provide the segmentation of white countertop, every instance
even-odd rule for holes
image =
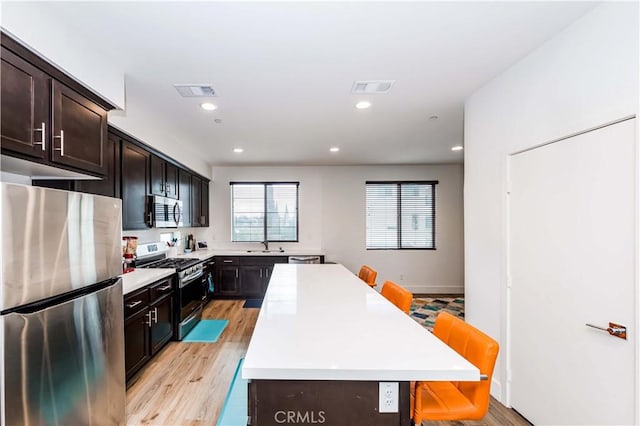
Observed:
[[[135,269],[134,271],[126,273],[121,276],[123,280],[123,296],[145,286],[175,273],[175,269],[169,268],[151,268],[149,269]]]
[[[412,381],[417,380],[446,381],[450,380],[479,381],[479,370],[341,265],[313,265],[277,264],[273,272],[243,365],[242,377],[248,379]]]

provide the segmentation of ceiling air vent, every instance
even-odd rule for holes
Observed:
[[[352,87],[351,93],[356,94],[377,94],[388,93],[392,86],[395,82],[395,80],[370,80],[366,81],[355,81]]]
[[[186,97],[213,97],[217,96],[215,91],[212,86],[203,84],[175,84],[174,86],[181,96]]]

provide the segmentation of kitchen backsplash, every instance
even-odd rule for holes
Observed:
[[[184,240],[189,234],[193,234],[196,241],[206,241],[211,248],[212,236],[212,232],[211,228],[154,228],[148,230],[126,231],[122,231],[122,236],[133,236],[138,237],[138,242],[139,244],[156,242],[161,241],[161,234],[178,232],[181,236],[181,243],[178,247],[179,252],[184,249]]]

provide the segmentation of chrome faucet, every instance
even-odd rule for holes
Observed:
[[[269,246],[268,242],[269,244],[268,240],[265,239],[262,243],[265,247],[265,251],[268,251],[269,250]]]

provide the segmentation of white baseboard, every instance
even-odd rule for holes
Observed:
[[[502,391],[501,382],[492,377],[491,390],[490,392],[492,397],[494,398],[504,405],[505,405],[502,399]]]
[[[431,286],[409,285],[405,286],[400,282],[397,282],[408,290],[415,294],[464,294],[464,286]]]

